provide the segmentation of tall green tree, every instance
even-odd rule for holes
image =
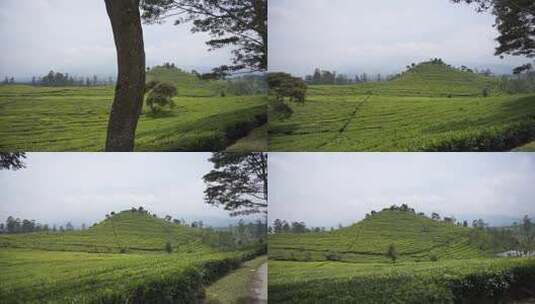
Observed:
[[[212,39],[205,42],[212,50],[227,47],[233,47],[233,54],[232,65],[224,65],[214,69],[214,73],[221,74],[243,70],[248,71],[267,71],[267,0],[142,0],[143,20],[148,23],[160,23],[169,18],[175,18],[175,25],[192,22],[193,26],[191,30],[193,33],[202,32],[210,34]]]
[[[140,113],[141,113],[144,94],[145,78],[145,55],[140,13],[140,0],[104,0],[112,28],[117,52],[118,74],[115,90],[115,95],[109,118],[105,151],[134,151],[135,134]]]
[[[244,215],[258,213],[267,213],[268,197],[267,153],[239,153],[217,152],[208,160],[213,163],[214,168],[202,178],[206,184],[205,195],[205,199],[206,203],[217,206],[223,206],[225,210],[230,211],[230,216]]]
[[[489,11],[496,17],[495,26],[499,34],[496,40],[498,43],[495,54],[503,58],[503,55],[522,56],[530,58],[535,57],[535,1],[531,0],[450,0],[456,3],[460,3],[475,4],[477,12],[484,12]],[[513,72],[518,73],[533,68],[529,63],[516,68]]]

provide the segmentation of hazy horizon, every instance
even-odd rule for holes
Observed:
[[[523,153],[365,153],[271,153],[269,160],[270,173],[269,188],[269,224],[276,218],[292,221],[304,221],[307,225],[330,227],[340,224],[346,226],[359,221],[372,210],[378,211],[391,205],[405,203],[428,216],[433,212],[437,212],[442,216],[455,216],[458,221],[481,218],[495,226],[507,225],[520,220],[524,215],[535,216],[533,179],[535,181],[535,154]]]
[[[8,216],[30,219],[34,219],[43,224],[65,224],[69,221],[78,226],[84,223],[88,226],[104,219],[106,214],[141,206],[160,217],[167,215],[190,222],[201,220],[207,225],[219,227],[235,223],[241,218],[247,221],[256,220],[257,216],[241,217],[230,217],[226,210],[204,203],[204,192],[205,186],[201,177],[212,169],[212,165],[208,160],[210,153],[183,153],[28,153],[26,161],[27,167],[18,171],[0,170],[0,181],[4,189],[0,195],[0,222],[4,222]]]
[[[497,33],[493,27],[494,17],[488,13],[477,13],[472,6],[455,4],[448,0],[434,0],[378,1],[372,2],[360,0],[296,0],[292,1],[273,0],[269,1],[269,70],[289,72],[301,76],[312,73],[315,67],[350,75],[365,73],[386,75],[400,72],[408,65],[439,57],[449,64],[456,66],[464,65],[473,68],[482,69],[489,68],[497,74],[510,74],[513,68],[528,61],[528,59],[509,56],[502,60],[494,55]]]
[[[116,62],[116,54],[111,27],[106,11],[104,1],[81,0],[77,1],[61,0],[5,0],[0,2],[0,36],[3,42],[0,46],[0,78],[13,76],[18,80],[29,80],[33,76],[43,76],[51,70],[78,76],[87,76],[96,75],[100,77],[115,76],[117,71]],[[191,24],[173,25],[174,19],[169,19],[165,24],[143,25],[145,49],[147,66],[152,66],[166,62],[174,62],[176,66],[187,70],[196,69],[203,72],[230,61],[231,56],[229,48],[210,52],[205,42],[210,38],[206,33],[191,34]]]

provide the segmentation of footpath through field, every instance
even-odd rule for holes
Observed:
[[[206,292],[206,298],[203,304],[267,304],[267,256],[262,256],[243,263],[241,267],[220,279],[213,284],[207,287]]]
[[[255,277],[252,285],[251,292],[251,300],[252,298],[251,304],[263,304],[267,303],[268,297],[268,265],[266,261],[257,269]]]
[[[343,125],[339,130],[335,137],[332,140],[324,142],[324,143],[318,146],[318,149],[335,142],[340,139],[342,135],[346,130],[352,121],[356,118],[358,110],[369,100],[370,96],[371,95],[367,95],[359,102],[358,102],[354,109],[346,121]]]

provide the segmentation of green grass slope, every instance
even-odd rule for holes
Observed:
[[[0,303],[199,303],[203,297],[205,287],[242,263],[266,251],[254,246],[240,249],[220,250],[209,241],[211,232],[170,223],[155,217],[137,212],[124,211],[109,218],[85,231],[36,233],[8,235],[0,235],[0,266],[2,270],[2,280],[0,280]],[[167,241],[172,244],[172,252],[168,253],[165,249]]]
[[[113,97],[113,87],[58,87],[52,88],[15,85],[0,87],[0,150],[41,151],[103,151],[110,108]],[[265,123],[266,119],[265,96],[190,97],[179,96],[174,98],[176,106],[173,110],[166,110],[156,115],[151,114],[145,106],[139,121],[136,136],[136,151],[221,151],[252,129]]]
[[[481,96],[484,89],[489,89],[492,95],[498,95],[503,94],[499,88],[497,79],[466,71],[463,71],[445,64],[441,63],[424,62],[419,64],[392,80],[384,82],[373,82],[344,86],[330,86],[326,85],[318,86],[309,86],[309,93],[312,95],[348,95],[363,94],[405,96],[448,97],[456,97]]]
[[[470,229],[447,223],[434,221],[425,216],[403,211],[388,211],[379,212],[351,226],[330,232],[299,234],[278,234],[271,236],[269,243],[270,257],[274,259],[307,261],[314,260],[318,261],[327,260],[329,255],[334,255],[341,261],[362,262],[386,262],[390,260],[384,255],[390,245],[394,244],[400,255],[399,259],[403,261],[428,261],[432,258],[443,259],[477,258],[491,255],[471,244],[468,234]]]
[[[469,235],[471,228],[435,221],[412,212],[385,209],[351,226],[330,232],[298,234],[274,234],[269,239],[270,274],[269,279],[269,303],[276,303],[442,303],[511,303],[515,300],[531,296],[535,290],[535,258],[498,258],[471,242]],[[391,243],[398,249],[399,257],[394,264],[385,254]]]
[[[150,81],[155,81],[171,83],[177,87],[178,96],[201,97],[211,97],[220,95],[225,85],[225,81],[213,80],[201,80],[195,75],[177,68],[168,68],[161,66],[157,66],[148,71],[146,75],[147,82]]]
[[[487,151],[508,151],[531,141],[535,138],[535,95],[508,95],[500,91],[496,79],[452,68],[444,64],[423,63],[404,73],[396,79],[385,82],[338,86],[310,86],[305,105],[290,103],[294,115],[286,119],[269,119],[268,139],[270,151]],[[483,97],[482,93],[485,88],[490,89],[490,97]]]
[[[210,250],[209,246],[203,243],[204,231],[167,222],[162,219],[146,214],[128,211],[123,211],[101,222],[85,231],[45,232],[0,235],[0,247],[69,251],[97,252],[108,253],[118,253],[122,249],[128,252],[145,252],[164,253],[166,242],[170,242],[176,251],[190,252],[197,250]]]

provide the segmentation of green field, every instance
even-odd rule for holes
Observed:
[[[204,287],[240,265],[242,261],[253,258],[260,249],[253,247],[245,247],[241,249],[225,250],[213,245],[214,232],[173,224],[146,214],[135,212],[125,211],[110,218],[85,231],[57,232],[43,232],[0,236],[0,264],[2,271],[2,279],[0,283],[0,302],[5,303],[195,303],[204,297]],[[172,253],[166,253],[165,246],[168,241],[173,249]]]
[[[289,103],[294,112],[289,119],[270,119],[269,140],[269,151],[499,151],[510,150],[535,139],[535,95],[510,95],[503,92],[497,79],[455,69],[443,64],[422,63],[390,81],[349,85],[315,85],[309,87],[305,105]],[[489,89],[490,97],[483,97],[483,89]]]
[[[431,219],[413,212],[385,210],[369,216],[360,222],[348,227],[328,232],[319,232],[299,234],[283,233],[271,235],[269,241],[270,272],[269,283],[269,298],[271,303],[488,303],[489,299],[501,300],[527,296],[522,290],[535,290],[535,258],[495,258],[495,253],[471,236],[474,229]],[[395,263],[385,254],[392,243],[399,254]]]
[[[41,151],[102,151],[104,146],[109,113],[114,93],[114,87],[38,87],[20,85],[0,86],[0,150]],[[176,107],[153,115],[146,106],[141,116],[136,135],[136,151],[220,151],[246,135],[251,130],[266,123],[266,98],[261,95],[231,96],[220,97],[220,93],[226,83],[217,81],[200,81],[192,75],[177,70],[156,69],[148,74],[147,78],[168,81],[177,84],[178,96],[174,98]]]

